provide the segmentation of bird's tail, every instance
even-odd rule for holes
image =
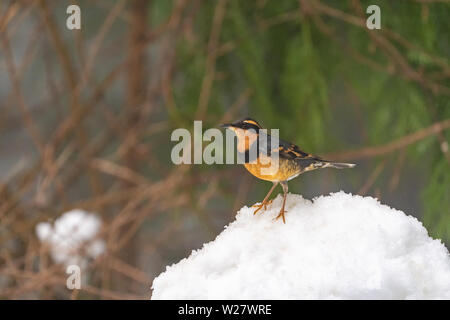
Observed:
[[[340,163],[328,161],[325,161],[323,167],[328,167],[340,169],[348,168],[352,168],[356,165],[355,164],[347,163]]]
[[[352,168],[356,165],[355,164],[347,163],[342,163],[334,162],[318,158],[303,158],[297,160],[302,168],[306,171],[308,171],[323,168],[338,168],[336,169]]]

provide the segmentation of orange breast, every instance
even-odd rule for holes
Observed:
[[[252,163],[245,163],[244,165],[249,172],[256,177],[263,180],[275,182],[280,181],[286,181],[296,176],[301,173],[301,168],[295,162],[280,158],[276,161],[270,159],[266,156],[261,155],[258,160]]]

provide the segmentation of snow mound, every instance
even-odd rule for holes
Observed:
[[[216,239],[204,245],[202,249],[193,251],[190,256],[171,266],[154,279],[152,299],[450,299],[450,254],[441,241],[430,238],[427,231],[417,219],[402,212],[381,204],[374,198],[351,195],[341,191],[327,196],[322,196],[311,201],[290,193],[287,199],[286,225],[279,220],[274,221],[281,207],[282,197],[278,196],[265,212],[253,214],[254,208],[243,207],[236,217]]]
[[[55,221],[53,226],[47,222],[42,222],[36,225],[36,234],[40,241],[49,245],[51,257],[56,263],[60,263],[66,265],[77,265],[81,267],[85,267],[89,258],[95,258],[105,251],[105,242],[101,239],[96,239],[102,224],[100,219],[97,215],[77,209],[65,213]]]

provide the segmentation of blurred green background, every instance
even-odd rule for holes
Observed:
[[[417,217],[434,237],[450,244],[450,155],[448,148],[450,121],[450,2],[443,0],[349,1],[281,0],[240,0],[26,1],[1,1],[0,8],[0,151],[0,298],[147,298],[152,279],[165,269],[216,236],[231,221],[239,208],[262,200],[272,184],[256,180],[239,165],[174,165],[170,159],[171,148],[170,133],[177,128],[192,129],[194,120],[203,120],[203,130],[249,116],[259,121],[265,128],[280,128],[280,137],[297,144],[305,151],[335,160],[358,163],[353,170],[323,170],[305,174],[290,182],[289,191],[309,198],[341,190],[376,197],[383,203]],[[52,221],[73,207],[99,213],[105,226],[103,234],[107,241],[106,254],[89,265],[89,288],[73,294],[64,288],[64,270],[51,262],[37,240],[34,229],[38,222]],[[366,8],[374,3],[381,8],[381,30],[366,29]],[[67,6],[75,3],[81,7],[81,30],[66,29]],[[60,276],[57,284],[44,281],[48,271]]]

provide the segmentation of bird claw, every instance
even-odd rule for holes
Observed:
[[[284,215],[287,211],[286,212],[283,208],[279,213],[278,216],[273,220],[277,220],[281,217],[283,221],[284,224],[285,222],[285,215]]]
[[[264,210],[267,210],[267,206],[271,204],[272,203],[273,199],[267,201],[265,202],[261,202],[263,203],[253,205],[252,207],[255,207],[258,208],[254,211],[254,215],[262,208],[264,207]]]

